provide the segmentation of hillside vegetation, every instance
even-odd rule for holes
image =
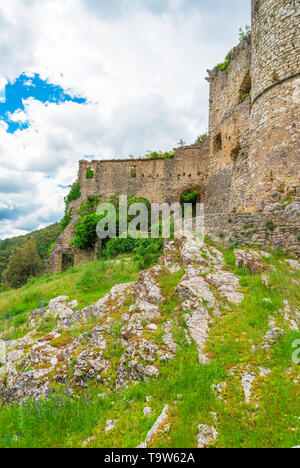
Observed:
[[[2,405],[0,409],[0,447],[175,447],[291,447],[299,445],[299,366],[292,357],[295,353],[294,345],[299,339],[300,270],[297,260],[287,261],[282,251],[260,252],[247,249],[228,250],[210,243],[201,246],[193,237],[166,242],[164,255],[156,266],[141,272],[130,256],[78,266],[60,275],[47,275],[18,290],[3,293],[0,297],[1,330],[8,352],[0,370]]]
[[[24,236],[20,236],[7,239],[3,240],[0,240],[0,283],[1,281],[1,275],[7,266],[11,255],[18,248],[23,247],[27,240],[31,239],[35,240],[37,250],[40,257],[43,261],[47,258],[49,250],[51,246],[56,240],[60,232],[60,226],[58,222],[44,229],[36,231]]]

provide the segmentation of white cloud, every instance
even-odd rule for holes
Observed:
[[[7,190],[0,193],[0,200],[8,206],[23,207],[24,214],[10,220],[0,220],[0,237],[46,225],[62,215],[65,192],[58,185],[68,185],[76,178],[78,160],[88,153],[98,158],[124,157],[130,154],[142,154],[149,150],[167,150],[174,146],[182,136],[189,143],[207,129],[208,86],[205,80],[206,70],[221,60],[236,41],[238,27],[248,22],[250,6],[245,7],[245,0],[212,1],[204,0],[149,0],[142,1],[124,0],[113,1],[91,0],[50,0],[26,1],[2,0],[0,6],[0,51],[2,68],[5,72],[4,79],[14,80],[22,73],[32,76],[37,72],[44,79],[61,86],[72,95],[81,95],[89,101],[85,105],[68,102],[60,104],[44,104],[31,98],[25,101],[25,110],[16,112],[10,117],[14,121],[29,122],[29,128],[9,135],[6,123],[0,121],[0,160],[3,174],[0,185],[13,179],[19,187],[19,195]],[[26,214],[27,207],[33,206],[32,199],[35,207]],[[25,178],[32,188],[28,193]],[[55,179],[44,179],[51,174]]]

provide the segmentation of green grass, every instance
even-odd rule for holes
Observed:
[[[57,405],[56,399],[50,403],[42,402],[38,413],[31,408],[32,413],[22,406],[11,406],[0,409],[0,447],[80,447],[83,441],[92,434],[97,435],[97,442],[91,444],[99,447],[135,447],[143,440],[165,404],[171,404],[178,398],[178,394],[182,395],[181,400],[177,403],[175,416],[176,424],[170,434],[172,447],[196,447],[196,430],[197,422],[201,416],[207,414],[212,407],[214,400],[210,388],[215,378],[220,379],[224,377],[224,371],[217,364],[207,367],[198,364],[196,347],[182,344],[178,351],[176,360],[163,364],[160,377],[156,380],[138,384],[121,393],[108,393],[105,399],[99,399],[98,394],[103,392],[104,388],[100,386],[91,388],[89,392],[89,399],[92,403],[87,406],[83,398],[73,400],[64,396],[60,412],[53,413]],[[107,419],[119,419],[116,430],[108,434],[103,432]],[[143,409],[146,405],[146,398],[151,395],[151,405],[153,412],[150,418],[143,416]],[[20,436],[18,440],[12,439],[15,435]],[[130,430],[128,430],[128,422],[130,418]],[[164,446],[165,442],[161,440],[160,444]]]
[[[299,333],[289,331],[279,313],[285,299],[295,308],[300,302],[300,273],[290,271],[282,261],[283,253],[275,251],[267,261],[277,269],[269,271],[270,284],[267,288],[263,283],[260,275],[252,275],[246,270],[236,270],[233,250],[223,250],[227,268],[239,275],[244,300],[240,305],[228,307],[211,327],[206,351],[211,355],[211,363],[207,367],[199,364],[196,346],[187,344],[183,330],[186,325],[182,312],[174,309],[180,304],[175,289],[184,273],[184,268],[171,276],[165,269],[160,278],[160,285],[165,299],[160,305],[161,318],[157,321],[160,327],[153,336],[153,341],[162,342],[162,325],[172,318],[174,339],[178,346],[175,360],[159,362],[160,374],[158,378],[134,384],[122,392],[116,392],[96,383],[91,383],[89,390],[89,404],[80,396],[77,400],[64,396],[60,412],[55,411],[56,401],[42,402],[39,412],[33,409],[32,414],[25,408],[12,405],[0,408],[0,447],[80,447],[88,437],[95,437],[87,447],[135,447],[145,439],[146,435],[166,404],[170,405],[168,420],[171,430],[156,437],[154,443],[155,448],[192,448],[197,446],[197,425],[202,424],[214,425],[218,432],[217,447],[291,447],[299,444],[299,423],[300,405],[298,395],[299,366],[292,364],[293,342],[300,338]],[[81,305],[98,300],[116,283],[130,281],[137,278],[136,266],[132,261],[118,265],[112,262],[81,265],[61,275],[51,275],[51,281],[39,280],[27,288],[7,292],[0,296],[0,306],[8,300],[5,295],[15,294],[13,307],[30,304],[27,297],[48,299],[63,294],[80,300]],[[241,385],[240,373],[232,375],[227,371],[235,367],[241,372],[246,369],[257,372],[260,366],[268,367],[271,372],[267,378],[257,378],[252,390],[253,400],[249,405],[245,403]],[[264,351],[252,352],[251,347],[255,344],[260,344],[267,330],[270,316],[274,317],[286,332],[268,355]],[[121,324],[116,323],[112,330],[111,341],[104,357],[112,360],[112,383],[123,349],[113,340],[120,335]],[[223,402],[217,399],[211,389],[213,383],[227,382]],[[73,329],[52,343],[57,347],[64,346],[65,341],[81,333],[83,329]],[[117,427],[108,433],[104,431],[107,419],[118,419]],[[152,411],[150,418],[143,414],[147,396],[151,396],[150,404]],[[98,394],[104,392],[107,397],[99,398]],[[217,421],[213,417],[212,412],[217,414]],[[271,299],[271,303],[265,302],[265,298]]]
[[[30,313],[34,310],[39,307],[42,299],[46,304],[51,299],[63,295],[70,297],[71,300],[75,299],[79,301],[79,307],[83,308],[85,306],[95,302],[105,295],[116,284],[131,282],[136,280],[138,276],[138,267],[132,260],[126,261],[119,257],[121,264],[117,264],[113,261],[109,262],[97,261],[84,264],[72,268],[61,274],[48,274],[33,281],[21,288],[4,292],[0,294],[0,318],[5,314],[6,319],[11,317],[11,325],[18,326],[27,319]],[[3,330],[3,325],[0,321],[0,331]]]
[[[271,372],[267,380],[258,379],[253,389],[253,399],[258,402],[258,406],[245,404],[241,389],[240,376],[230,376],[226,378],[227,388],[224,402],[217,403],[214,411],[219,415],[218,432],[218,447],[291,447],[299,444],[299,421],[300,407],[297,384],[293,380],[299,377],[299,367],[292,364],[293,342],[300,337],[299,333],[289,331],[284,323],[282,316],[279,311],[283,306],[283,300],[288,300],[293,308],[300,304],[300,272],[292,273],[285,264],[280,261],[284,256],[282,252],[273,251],[271,259],[266,259],[277,269],[270,272],[270,286],[266,287],[263,283],[260,275],[252,275],[244,271],[240,271],[240,281],[245,297],[244,301],[227,312],[225,316],[221,317],[211,331],[207,347],[208,351],[213,355],[213,362],[217,362],[222,365],[228,370],[235,366],[241,370],[246,370],[248,365],[251,371],[257,371],[260,365],[270,368]],[[255,353],[251,352],[251,347],[256,344],[260,344],[267,330],[270,316],[274,317],[285,330],[284,335],[270,353],[270,358],[262,351]],[[234,270],[234,259],[232,250],[225,252],[225,260],[230,269]],[[294,378],[287,378],[286,372],[289,367],[293,369]],[[264,302],[263,298],[270,298],[272,303]]]

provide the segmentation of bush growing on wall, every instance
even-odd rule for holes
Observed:
[[[226,71],[231,61],[232,56],[230,51],[226,56],[225,59],[225,61],[217,65],[216,66],[217,69],[222,71]]]
[[[162,158],[166,159],[170,159],[174,158],[175,154],[175,152],[174,151],[166,152],[157,152],[153,151],[155,152],[148,152],[145,157],[147,159],[158,159]]]
[[[98,206],[99,198],[95,196],[95,199],[82,203],[79,211],[78,212],[81,216],[75,227],[75,236],[71,244],[82,250],[94,248],[97,241],[97,236],[96,229],[98,222],[106,216],[105,214],[100,216],[95,213],[96,207]],[[115,206],[116,212],[116,234],[118,237],[121,233],[119,231],[120,211],[119,202],[119,196],[114,195],[110,198],[109,202]],[[128,199],[128,208],[133,204],[138,203],[142,203],[147,206],[150,222],[150,204],[148,200],[143,198],[137,198],[131,195]],[[133,215],[127,217],[127,224],[136,217]],[[107,244],[110,240],[104,240],[103,245]],[[120,249],[121,247],[121,238],[120,240]],[[116,249],[117,242],[116,243],[114,249]],[[93,213],[89,211],[93,209]]]
[[[201,135],[196,139],[195,143],[197,144],[201,144],[207,139],[208,135],[207,133]]]
[[[75,226],[75,236],[71,243],[73,245],[82,250],[86,250],[86,249],[90,250],[94,248],[97,240],[97,234],[96,229],[97,225],[101,218],[101,216],[99,216],[95,213],[91,213],[83,216],[79,222]]]
[[[70,202],[78,200],[81,196],[80,185],[78,181],[77,181],[73,183],[70,189],[70,190],[69,194],[65,197],[65,202],[66,206],[68,206]]]
[[[74,201],[78,200],[81,196],[80,185],[78,181],[76,181],[71,186],[69,194],[65,197],[64,202],[65,200],[65,213],[60,223],[60,230],[62,231],[67,227],[70,222],[72,218],[72,207],[69,211],[69,204],[73,201]]]

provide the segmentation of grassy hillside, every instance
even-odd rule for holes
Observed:
[[[8,264],[9,258],[13,251],[18,247],[22,247],[26,241],[26,240],[30,238],[35,240],[38,253],[42,259],[46,259],[48,251],[50,247],[56,240],[59,234],[60,230],[60,225],[61,224],[57,223],[40,230],[31,233],[24,236],[20,236],[8,239],[0,240],[0,283],[1,281],[1,274]]]
[[[223,269],[237,276],[244,299],[237,305],[222,300],[219,290],[213,290],[222,312],[211,324],[205,351],[211,357],[208,365],[199,364],[197,346],[187,335],[186,317],[190,312],[181,310],[177,288],[185,273],[185,267],[175,273],[163,268],[158,282],[164,300],[159,304],[160,318],[156,321],[157,331],[152,332],[145,326],[143,337],[161,345],[164,325],[172,319],[172,336],[177,345],[175,359],[159,362],[159,376],[116,391],[96,381],[88,382],[74,399],[69,396],[64,384],[55,386],[56,393],[41,403],[32,398],[21,406],[11,405],[0,407],[0,447],[136,447],[145,437],[165,405],[169,405],[166,423],[158,431],[148,447],[163,448],[197,447],[198,423],[217,427],[218,439],[210,445],[218,447],[291,447],[299,444],[299,424],[300,404],[297,395],[299,387],[299,366],[292,363],[293,342],[300,338],[299,332],[289,330],[282,313],[285,299],[289,302],[291,309],[295,310],[300,302],[300,271],[294,271],[285,263],[283,253],[275,252],[263,259],[269,266],[267,283],[261,273],[251,274],[247,268],[236,268],[234,251],[221,249],[224,257]],[[115,284],[136,281],[139,271],[132,259],[122,258],[107,262],[94,262],[76,267],[60,275],[47,275],[18,290],[4,293],[0,296],[0,317],[5,311],[11,314],[15,331],[9,338],[17,338],[25,335],[24,323],[32,309],[38,306],[41,299],[47,301],[62,294],[78,300],[81,308],[98,300]],[[120,318],[130,304],[126,304],[111,313],[113,336],[105,357],[113,360],[117,370],[121,351],[117,345],[121,329]],[[283,331],[267,352],[260,348],[254,353],[252,348],[262,342],[268,330],[271,317]],[[65,331],[52,345],[61,349],[76,336],[87,331],[87,325],[81,329],[77,326]],[[246,402],[241,384],[244,373],[255,373],[256,377],[251,389],[251,401]],[[108,420],[116,420],[116,427],[109,431],[104,431]],[[202,254],[202,260],[211,261],[207,248]],[[49,329],[40,329],[39,336],[49,333]],[[145,414],[144,408],[151,406],[151,415]],[[220,385],[220,391],[212,391],[212,385]],[[90,323],[90,330],[102,324]],[[9,323],[3,320],[2,331]],[[178,261],[178,254],[174,252],[174,261]],[[261,372],[267,369],[267,375]]]
[[[78,299],[80,308],[82,308],[94,302],[105,295],[115,284],[131,282],[136,280],[138,275],[138,268],[135,262],[130,258],[119,257],[117,261],[98,261],[82,264],[72,268],[61,274],[47,274],[39,278],[31,278],[24,287],[7,291],[0,294],[0,319],[4,316],[9,319],[12,327],[18,326],[26,321],[31,312],[40,306],[48,303],[50,299],[63,295],[70,297],[70,299]],[[0,321],[0,333],[3,328]]]

